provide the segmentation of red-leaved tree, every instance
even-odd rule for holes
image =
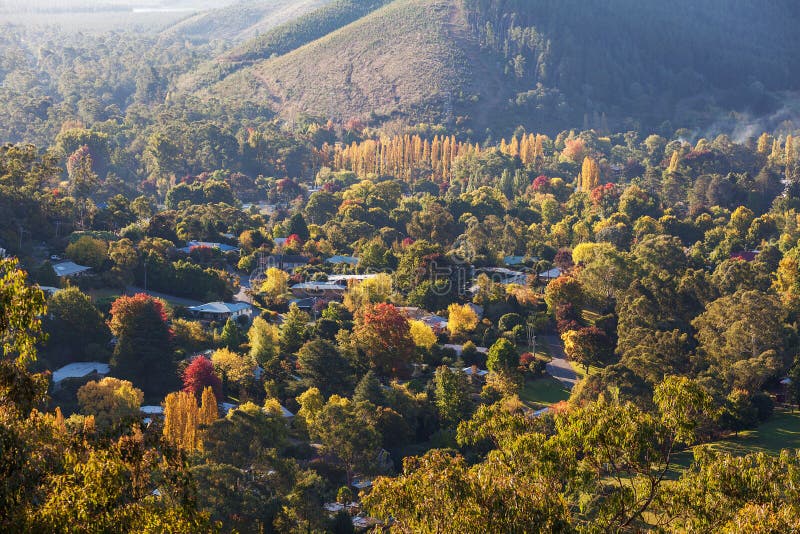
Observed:
[[[410,333],[410,326],[408,320],[393,304],[380,303],[365,310],[357,319],[357,323],[354,329],[355,338],[358,345],[368,357],[371,365],[377,372],[385,376],[408,376],[411,364],[416,353],[414,343]]]
[[[204,388],[210,385],[218,401],[222,399],[222,383],[220,378],[215,374],[215,370],[212,362],[208,359],[202,356],[197,356],[184,371],[182,377],[184,386],[182,390],[192,393],[199,398]]]

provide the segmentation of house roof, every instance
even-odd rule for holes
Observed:
[[[232,246],[227,244],[214,242],[192,241],[188,241],[187,246],[177,250],[179,250],[182,252],[189,253],[195,247],[206,247],[214,249],[218,249],[222,252],[227,252],[234,251],[238,250],[238,247]]]
[[[328,275],[328,281],[333,281],[337,282],[342,281],[348,281],[352,280],[359,281],[376,278],[379,275],[376,273],[369,274],[356,274],[334,275]]]
[[[212,302],[196,306],[192,306],[188,308],[191,311],[201,313],[215,313],[219,314],[226,313],[233,313],[244,310],[249,309],[251,305],[241,302],[230,303],[220,302]]]
[[[477,369],[474,373],[475,374],[480,377],[481,377],[485,376],[489,374],[489,370]],[[472,367],[466,367],[461,370],[468,376],[474,375],[473,374],[473,370]]]
[[[272,255],[267,258],[268,264],[288,263],[292,263],[305,264],[309,262],[309,258],[304,256],[298,255]]]
[[[359,261],[357,257],[349,256],[335,255],[325,260],[326,263],[335,264],[341,264],[356,265]]]
[[[557,278],[562,274],[562,270],[556,267],[553,268],[547,271],[540,273],[540,277],[548,279],[553,279]]]
[[[96,372],[101,375],[105,375],[110,372],[110,368],[109,364],[100,362],[75,362],[64,366],[53,372],[52,379],[54,383],[58,383],[67,378],[81,378]]]
[[[511,266],[524,264],[525,260],[525,256],[517,256],[511,255],[513,256],[504,256],[504,264]]]
[[[87,271],[91,269],[90,267],[79,265],[71,261],[66,261],[52,265],[58,277],[64,277],[82,273]]]
[[[346,286],[340,284],[336,284],[332,282],[305,282],[291,286],[291,290],[321,291],[329,290],[336,291],[344,291],[347,289]]]

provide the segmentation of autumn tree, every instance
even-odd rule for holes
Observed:
[[[600,366],[607,364],[613,355],[613,346],[606,333],[594,326],[590,326],[564,332],[561,337],[564,344],[564,351],[568,359],[584,366],[588,374],[589,368],[591,365]]]
[[[177,378],[173,353],[172,335],[168,326],[165,308],[161,301],[144,294],[138,294],[134,296],[121,296],[112,303],[109,327],[117,340],[111,362],[115,375],[123,379],[130,380],[133,384],[141,387],[146,395],[163,393],[173,386]]]
[[[410,330],[410,334],[416,346],[425,349],[429,349],[435,345],[437,341],[437,336],[427,324],[419,320],[409,320]]]
[[[414,343],[410,333],[410,327],[407,319],[399,311],[396,307],[390,304],[381,303],[366,309],[357,318],[353,333],[358,347],[366,354],[372,368],[382,375],[387,376],[407,376],[415,354]]]
[[[475,330],[478,324],[478,318],[473,308],[467,304],[462,305],[454,303],[448,306],[448,323],[447,328],[454,336],[464,336]]]
[[[198,418],[199,424],[209,425],[218,419],[219,416],[217,399],[211,386],[206,386],[203,390]]]
[[[101,429],[107,430],[118,425],[135,422],[141,416],[140,408],[144,395],[142,391],[136,388],[128,381],[110,377],[105,377],[100,380],[86,383],[77,391],[77,398],[83,414],[94,416],[97,426]]]
[[[195,394],[187,391],[169,393],[164,402],[164,419],[163,434],[166,440],[173,446],[189,451],[194,451],[201,446],[198,430],[200,422],[200,415]]]
[[[265,278],[258,288],[258,292],[263,295],[267,304],[273,306],[278,306],[283,304],[287,301],[289,274],[282,270],[275,267],[269,267],[265,273]]]
[[[222,399],[222,383],[215,371],[214,365],[212,361],[203,356],[197,356],[191,362],[184,371],[182,376],[183,384],[183,391],[193,394],[196,398],[200,396],[203,390],[207,387],[211,387],[217,399]]]

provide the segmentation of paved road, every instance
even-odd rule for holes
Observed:
[[[553,360],[546,365],[546,372],[561,382],[567,389],[572,389],[577,381],[578,377],[570,364],[566,359],[563,351],[562,342],[558,336],[550,335],[552,336],[540,336],[546,342]]]

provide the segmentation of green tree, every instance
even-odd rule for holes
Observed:
[[[99,356],[103,352],[99,349],[110,340],[110,333],[99,310],[95,307],[89,297],[76,287],[70,287],[56,292],[48,301],[49,312],[44,326],[50,337],[48,348],[48,352],[57,356],[58,360],[63,361],[68,360],[72,361],[80,359],[82,355],[90,358]]]
[[[359,403],[334,395],[312,419],[309,428],[311,437],[323,444],[326,452],[338,458],[347,471],[348,483],[356,470],[370,472],[373,468],[381,441],[381,437],[375,425],[375,407],[370,403]]]
[[[469,388],[465,374],[459,370],[453,372],[446,366],[442,366],[436,369],[434,380],[434,397],[439,416],[447,425],[455,425],[467,417],[471,409],[471,405]]]
[[[220,341],[221,345],[231,350],[238,350],[241,345],[245,342],[246,336],[239,325],[237,321],[232,318],[228,318],[220,334]]]
[[[299,309],[296,303],[293,303],[284,317],[284,321],[280,329],[280,347],[283,354],[288,355],[296,353],[303,344],[306,338],[307,326],[311,319],[307,313]]]
[[[280,333],[278,328],[261,317],[256,317],[253,321],[247,335],[250,347],[250,355],[253,360],[262,366],[279,355],[280,345]]]
[[[146,395],[157,395],[162,394],[177,384],[177,377],[173,350],[172,337],[167,321],[167,316],[162,302],[144,294],[138,294],[132,297],[124,296],[117,298],[112,305],[109,326],[117,341],[114,350],[111,362],[115,375],[131,382],[142,389]]]
[[[508,340],[504,338],[499,338],[489,349],[487,359],[487,367],[489,371],[500,373],[505,373],[513,371],[519,366],[519,354],[513,344]]]
[[[326,396],[333,394],[341,394],[350,393],[352,386],[352,370],[348,360],[341,355],[336,345],[327,340],[315,339],[305,343],[297,352],[298,374],[309,382],[309,386],[316,387]]]

